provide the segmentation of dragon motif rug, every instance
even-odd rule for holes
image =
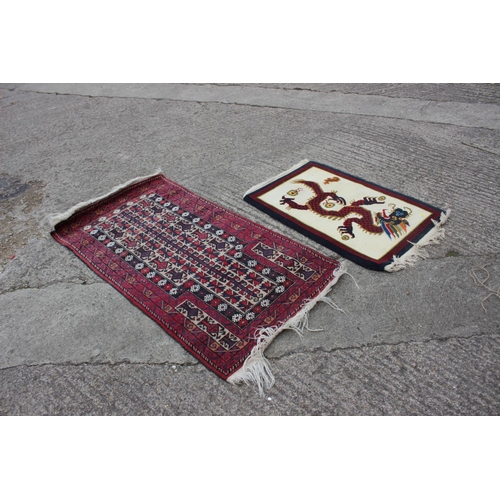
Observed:
[[[393,191],[325,165],[312,161],[305,160],[289,170],[250,189],[244,196],[245,200],[274,218],[345,257],[369,269],[389,271],[397,271],[415,263],[421,257],[426,257],[427,253],[423,247],[440,239],[445,234],[442,227],[450,212],[445,211],[413,198]]]
[[[344,271],[340,263],[201,197],[158,173],[147,177],[134,179],[116,188],[108,195],[76,205],[64,213],[52,218],[52,235],[56,241],[67,247],[89,267],[157,323],[206,367],[223,379],[233,383],[244,382],[257,384],[261,393],[275,382],[263,352],[276,335],[286,328],[300,330],[307,326],[307,313],[319,300],[332,303],[326,295]]]

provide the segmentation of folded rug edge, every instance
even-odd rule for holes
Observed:
[[[48,226],[48,231],[52,232],[57,224],[66,220],[79,211],[120,191],[137,183],[154,177],[162,173],[162,169],[159,169],[153,173],[143,176],[136,177],[114,187],[109,191],[101,196],[84,201],[74,205],[64,212],[56,214],[48,214],[45,219],[44,223]]]

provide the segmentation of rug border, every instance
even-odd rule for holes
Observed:
[[[447,217],[446,211],[412,197],[361,178],[325,164],[313,160],[305,159],[285,171],[258,184],[247,190],[243,197],[243,200],[294,230],[346,258],[366,268],[379,271],[386,271],[396,259],[401,259],[432,232],[436,226],[444,223]],[[261,201],[256,199],[256,193],[266,192],[285,180],[294,176],[301,169],[309,168],[309,166],[319,166],[369,187],[374,188],[389,195],[404,199],[432,213],[430,219],[413,233],[411,241],[402,242],[389,251],[380,259],[374,259],[364,256],[334,240],[324,237],[321,233],[290,217],[290,218]],[[391,258],[385,258],[388,254]],[[432,215],[436,216],[434,220]]]

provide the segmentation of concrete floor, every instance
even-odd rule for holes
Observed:
[[[500,411],[500,298],[472,280],[472,270],[493,290],[500,288],[500,234],[493,225],[500,220],[500,84],[295,84],[184,84],[152,85],[56,84],[0,84],[0,415],[498,415]],[[228,385],[198,363],[154,323],[48,235],[47,214],[62,212],[76,203],[104,194],[117,184],[160,169],[168,177],[207,198],[331,256],[336,254],[285,227],[242,201],[242,194],[249,188],[306,158],[316,160],[440,207],[452,207],[444,241],[429,249],[429,258],[409,269],[393,274],[373,272],[349,263],[350,277],[344,275],[329,295],[347,314],[341,314],[320,303],[310,315],[311,327],[324,329],[301,337],[285,330],[266,351],[277,381],[262,400],[254,388]]]

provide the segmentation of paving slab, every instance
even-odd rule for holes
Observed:
[[[458,338],[441,341],[436,340],[331,351],[318,350],[312,353],[296,353],[273,360],[274,373],[279,381],[262,399],[252,388],[229,385],[201,366],[142,364],[102,364],[22,366],[0,371],[0,415],[175,415],[180,416],[203,415],[214,416],[235,415],[345,416],[360,415],[460,415],[479,416],[498,415],[500,411],[498,361],[500,354],[500,339],[498,335],[476,335],[469,338]]]
[[[273,83],[255,84],[245,84],[258,87],[325,92],[338,92],[344,94],[355,94],[384,96],[396,98],[405,98],[440,101],[500,104],[500,83],[455,83],[451,84],[433,83],[318,83]]]
[[[239,105],[262,106],[278,108],[377,116],[409,120],[453,124],[462,126],[492,128],[498,130],[500,127],[498,93],[498,87],[485,94],[495,96],[494,102],[483,104],[480,99],[470,102],[439,100],[425,100],[421,91],[419,99],[400,97],[392,99],[378,92],[348,93],[331,91],[313,92],[306,88],[242,86],[238,85],[132,84],[51,84],[36,84],[13,84],[7,88],[36,92],[75,95],[135,98],[197,102],[213,102]]]

